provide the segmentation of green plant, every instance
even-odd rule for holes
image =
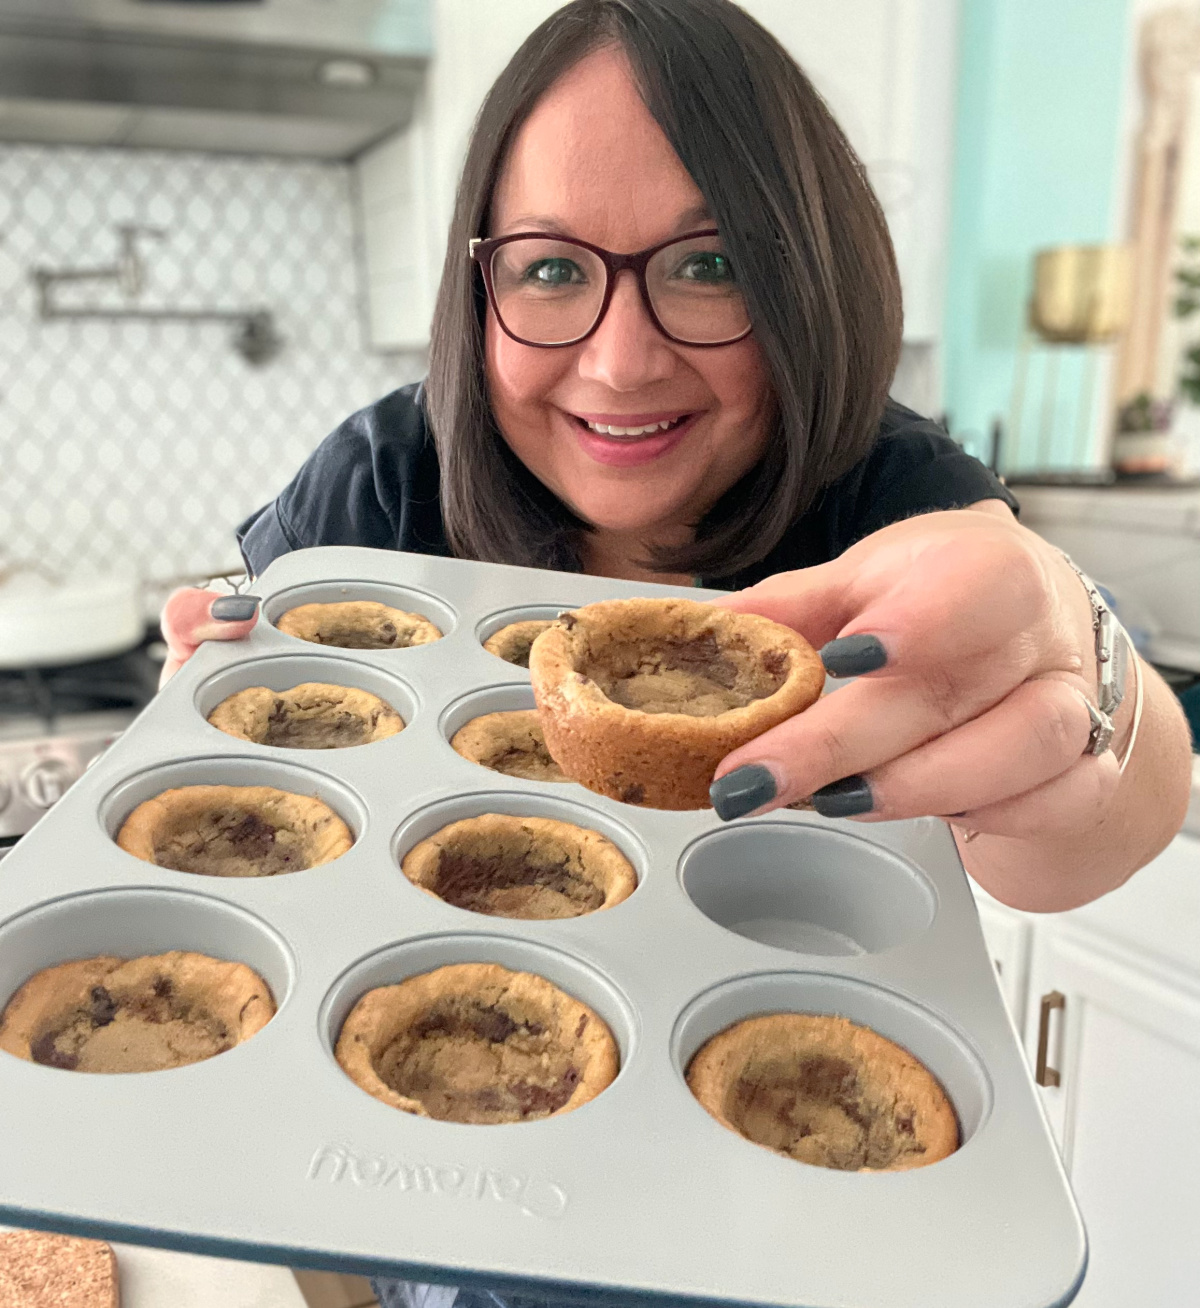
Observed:
[[[1117,414],[1117,431],[1122,434],[1164,432],[1170,428],[1173,408],[1173,401],[1154,399],[1149,392],[1143,391],[1121,405]]]
[[[1185,259],[1174,271],[1176,291],[1173,308],[1175,317],[1184,321],[1200,311],[1200,235],[1185,235],[1180,238],[1180,247]],[[1200,342],[1195,342],[1184,350],[1178,384],[1180,392],[1193,404],[1200,405]]]

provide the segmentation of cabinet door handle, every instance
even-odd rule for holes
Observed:
[[[1061,1077],[1059,1070],[1048,1066],[1048,1055],[1050,1031],[1050,1013],[1056,1009],[1065,1011],[1066,998],[1062,993],[1055,990],[1043,995],[1040,1002],[1040,1009],[1035,1082],[1040,1086],[1056,1087],[1060,1085]]]

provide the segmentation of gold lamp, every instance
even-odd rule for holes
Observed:
[[[1017,354],[1009,423],[1010,451],[1019,451],[1023,445],[1030,362],[1036,346],[1042,356],[1040,402],[1035,420],[1036,468],[1048,468],[1058,421],[1059,360],[1062,346],[1084,346],[1071,438],[1071,466],[1086,466],[1092,420],[1098,348],[1111,344],[1129,325],[1132,306],[1132,259],[1129,247],[1122,245],[1065,245],[1038,251],[1034,257],[1034,283],[1028,311],[1028,327]]]
[[[1132,265],[1130,248],[1120,245],[1067,245],[1039,251],[1035,257],[1034,287],[1029,310],[1030,326],[1044,340],[1052,343],[1085,344],[1110,342],[1129,325],[1132,301]]]

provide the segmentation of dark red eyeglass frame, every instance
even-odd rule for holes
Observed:
[[[535,348],[563,348],[583,342],[598,329],[608,311],[618,274],[627,268],[635,274],[643,304],[655,328],[671,342],[691,348],[716,348],[738,342],[750,334],[752,324],[735,337],[715,342],[695,342],[676,337],[665,328],[654,309],[647,285],[645,271],[651,258],[661,250],[673,244],[695,238],[720,235],[716,229],[705,229],[673,237],[637,253],[619,254],[579,239],[546,232],[522,232],[498,238],[472,238],[469,243],[469,257],[480,265],[489,303],[500,327],[513,341]],[[521,338],[508,328],[499,309],[492,278],[492,257],[502,245],[530,238],[557,241],[582,248],[598,256],[606,268],[606,286],[597,317],[588,331],[571,340],[547,344]]]

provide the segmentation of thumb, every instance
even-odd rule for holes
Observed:
[[[834,638],[858,613],[861,603],[852,585],[849,571],[841,558],[831,562],[803,569],[777,574],[751,587],[714,601],[717,606],[740,612],[754,613],[788,626],[803,636],[817,649]]]

